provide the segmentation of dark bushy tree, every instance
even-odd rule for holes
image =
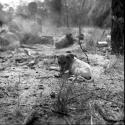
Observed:
[[[62,10],[62,0],[51,0],[51,2],[49,3],[51,7],[52,10],[56,13],[61,14]]]
[[[35,2],[30,2],[28,5],[28,9],[31,15],[35,15],[37,11],[37,3]]]

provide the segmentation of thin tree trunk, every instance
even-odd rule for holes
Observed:
[[[87,59],[87,62],[90,63],[87,55],[86,52],[82,47],[81,43],[80,36],[82,32],[82,24],[81,20],[82,14],[82,10],[84,6],[86,0],[82,0],[81,6],[79,10],[79,17],[78,21],[79,35],[79,44],[82,51],[85,55]]]
[[[66,26],[69,27],[69,12],[67,2],[67,0],[65,0],[65,6],[66,18]]]

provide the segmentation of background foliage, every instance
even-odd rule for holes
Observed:
[[[81,19],[82,25],[89,25],[103,27],[110,27],[111,25],[111,0],[85,0],[85,3],[82,9],[82,11],[80,15],[79,14],[79,9],[83,0],[46,0],[43,2],[39,1],[33,2],[28,3],[28,5],[23,3],[18,6],[16,10],[14,10],[11,6],[6,13],[10,14],[10,8],[11,10],[11,15],[12,13],[16,13],[16,15],[18,15],[20,14],[30,18],[37,15],[42,21],[45,20],[50,19],[51,17],[51,21],[58,26],[77,26],[79,18]],[[3,11],[2,8],[6,6],[4,5],[1,5],[1,11]],[[0,14],[0,18],[2,16],[1,12]],[[5,20],[2,22],[6,22]],[[5,5],[7,6],[9,6],[10,5]]]

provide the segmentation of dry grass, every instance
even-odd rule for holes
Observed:
[[[15,65],[15,63],[9,61],[1,62],[6,68],[0,73],[0,99],[1,97],[0,106],[0,124],[3,125],[11,125],[9,124],[20,125],[26,123],[32,119],[34,120],[33,125],[40,124],[50,124],[57,125],[55,124],[72,125],[85,125],[112,124],[111,121],[118,123],[123,121],[124,92],[123,87],[124,89],[124,73],[123,69],[124,65],[123,57],[118,56],[116,61],[115,58],[109,58],[108,60],[106,57],[101,59],[102,55],[101,54],[97,56],[93,54],[90,55],[90,51],[88,55],[91,65],[98,70],[101,66],[103,72],[99,74],[99,77],[96,78],[95,83],[80,83],[76,81],[69,81],[66,76],[60,79],[54,78],[54,75],[58,73],[57,71],[48,70],[47,67],[52,66],[57,66],[56,60],[52,58],[42,59],[42,56],[45,57],[48,55],[52,57],[54,53],[60,54],[64,53],[67,49],[60,50],[60,51],[55,50],[51,47],[37,45],[36,48],[31,50],[37,52],[33,59],[39,57],[38,63],[34,64],[34,69],[29,68],[27,62],[21,65]],[[78,57],[82,58],[83,55],[78,46],[76,45],[68,49],[74,52]],[[16,55],[15,57],[11,56],[8,58],[8,54],[4,52],[4,57],[7,60],[16,60]],[[107,60],[112,64],[105,68],[103,64]],[[91,34],[96,30],[86,29],[85,33],[86,31]],[[55,97],[51,98],[51,92],[55,93]],[[75,34],[76,29],[72,30]],[[29,60],[29,56],[25,57]],[[95,64],[91,63],[95,60]],[[111,78],[114,82],[112,84]],[[98,75],[98,72],[94,74]],[[106,69],[104,73],[104,68]],[[31,117],[32,113],[34,115]],[[20,75],[18,74],[20,71]]]

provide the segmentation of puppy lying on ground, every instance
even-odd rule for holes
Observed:
[[[81,80],[86,82],[90,82],[94,81],[92,74],[91,68],[90,65],[78,59],[75,55],[71,54],[66,54],[68,55],[62,55],[58,57],[58,63],[60,67],[60,75],[64,74],[64,73],[68,72],[70,76],[73,75],[71,76],[75,76],[76,79],[81,79],[80,82]]]

